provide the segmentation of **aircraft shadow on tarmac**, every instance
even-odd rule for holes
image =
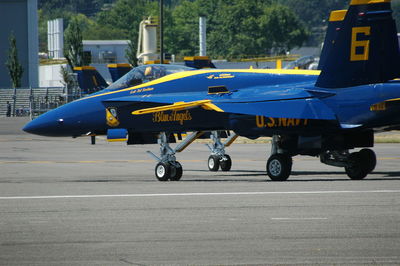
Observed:
[[[206,177],[202,176],[195,176],[187,179],[183,178],[178,182],[255,182],[265,182],[270,180],[265,171],[247,170],[232,170],[223,174],[213,173]],[[345,181],[358,181],[349,179],[344,172],[336,171],[294,171],[292,174],[292,178],[282,182],[322,182]],[[69,180],[64,180],[61,182],[72,183],[78,182],[87,183],[115,183],[132,182],[132,176],[126,175],[119,179],[113,179],[113,177],[95,178],[87,177],[79,179]],[[400,172],[384,172],[380,171],[378,172],[374,172],[365,179],[360,182],[372,181],[400,181]],[[151,178],[144,177],[133,181],[138,182],[155,182],[156,180]],[[189,169],[186,171],[195,172],[206,172],[211,173],[207,170],[201,170]],[[254,179],[251,177],[265,177],[262,179]],[[329,176],[341,176],[336,178],[329,178]],[[328,176],[325,179],[324,176]],[[379,175],[379,177],[375,176]]]
[[[348,178],[344,172],[334,171],[336,172],[328,171],[292,171],[292,178],[297,177],[302,179],[290,179],[282,182],[315,182],[352,181],[393,181],[395,180],[400,181],[400,172],[374,172],[370,174],[365,179],[361,180],[352,180]],[[223,175],[215,175],[214,177],[220,177],[216,179],[211,176],[210,175],[210,179],[200,178],[188,180],[183,179],[179,182],[222,182],[226,181],[237,182],[243,181],[250,182],[265,182],[266,180],[255,180],[246,179],[246,180],[238,178],[238,179],[232,177],[251,177],[264,176],[269,182],[269,179],[265,171],[239,170],[232,170],[229,172],[227,172]],[[336,176],[338,175],[343,177],[337,178],[306,178],[312,176]],[[200,172],[209,172],[206,170],[189,170],[187,171]],[[374,177],[377,175],[381,175],[383,177]],[[302,177],[306,177],[303,179]],[[227,178],[231,177],[231,179]]]

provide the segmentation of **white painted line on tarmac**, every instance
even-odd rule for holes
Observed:
[[[298,218],[294,217],[291,218],[287,217],[277,217],[275,218],[271,218],[271,220],[289,221],[300,221],[317,220],[328,220],[328,218],[324,217],[310,217],[306,218],[296,217]]]
[[[82,195],[58,195],[36,196],[12,196],[0,197],[0,200],[9,200],[42,199],[58,199],[91,198],[124,198],[135,197],[139,198],[150,197],[181,197],[204,196],[240,196],[273,195],[296,195],[319,194],[355,194],[378,193],[400,193],[400,190],[368,190],[362,191],[353,190],[349,191],[298,191],[276,192],[232,192],[198,193],[172,193],[138,194],[124,194]]]

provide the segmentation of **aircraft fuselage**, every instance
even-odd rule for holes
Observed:
[[[164,131],[175,132],[205,130],[232,130],[246,136],[270,136],[284,132],[314,134],[358,128],[382,128],[400,124],[400,118],[397,114],[398,106],[394,103],[383,106],[374,109],[372,105],[400,97],[400,81],[393,81],[382,84],[365,85],[340,89],[323,89],[314,86],[319,73],[315,71],[282,71],[282,74],[266,70],[201,70],[185,72],[168,76],[148,83],[133,87],[115,91],[105,90],[67,104],[38,117],[27,125],[24,130],[30,133],[47,136],[78,136],[90,133],[105,134],[108,129],[123,128],[137,132],[157,132]],[[132,96],[146,99],[150,97],[167,95],[174,102],[174,96],[184,99],[186,93],[191,98],[231,101],[237,99],[243,102],[249,96],[254,97],[259,95],[261,102],[276,103],[278,107],[270,116],[258,115],[248,115],[209,111],[199,108],[184,110],[164,111],[138,116],[132,115],[133,111],[144,108],[153,107],[165,104],[161,98],[158,103],[137,102],[133,103],[122,99]],[[288,98],[299,101],[308,101],[310,91],[331,109],[337,119],[333,120],[317,119],[308,119],[299,107],[298,117],[294,115],[288,116],[284,114],[287,110],[279,107],[280,102]],[[116,109],[119,122],[118,126],[107,125],[105,109],[111,107]],[[229,93],[219,93],[211,94],[209,89],[221,86],[227,89]]]

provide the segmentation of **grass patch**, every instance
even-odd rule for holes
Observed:
[[[390,134],[388,135],[375,135],[375,143],[400,143],[400,134]]]
[[[400,143],[400,134],[378,134],[376,135],[375,136],[375,143]],[[272,141],[270,137],[261,137],[255,140],[252,140],[244,137],[240,137],[232,144],[268,144]],[[201,143],[205,144],[207,143],[211,143],[211,140],[207,139],[201,139],[194,141],[197,143]],[[222,139],[222,142],[226,140]]]

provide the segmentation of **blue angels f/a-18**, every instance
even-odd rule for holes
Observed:
[[[272,180],[286,180],[291,173],[293,156],[300,155],[318,156],[323,163],[344,168],[350,179],[362,179],[374,170],[376,163],[375,153],[369,148],[374,146],[374,133],[389,130],[400,129],[400,81],[395,80],[400,76],[400,55],[395,23],[392,19],[391,0],[351,0],[348,10],[333,11],[320,60],[321,71],[283,70],[222,70],[218,69],[198,70],[175,66],[154,65],[137,67],[106,89],[53,110],[28,123],[23,129],[28,132],[46,136],[61,136],[106,135],[111,140],[127,140],[128,144],[160,143],[161,156],[153,155],[158,162],[155,169],[156,176],[160,181],[179,180],[182,175],[182,167],[174,155],[204,133],[213,139],[208,165],[210,170],[230,170],[232,161],[223,149],[238,136],[253,138],[264,136],[272,136],[272,151],[266,167],[267,173]],[[183,142],[173,148],[168,144],[175,141],[175,136],[192,131]],[[220,132],[232,132],[225,144],[220,141]],[[349,152],[355,148],[363,148],[355,152]]]

